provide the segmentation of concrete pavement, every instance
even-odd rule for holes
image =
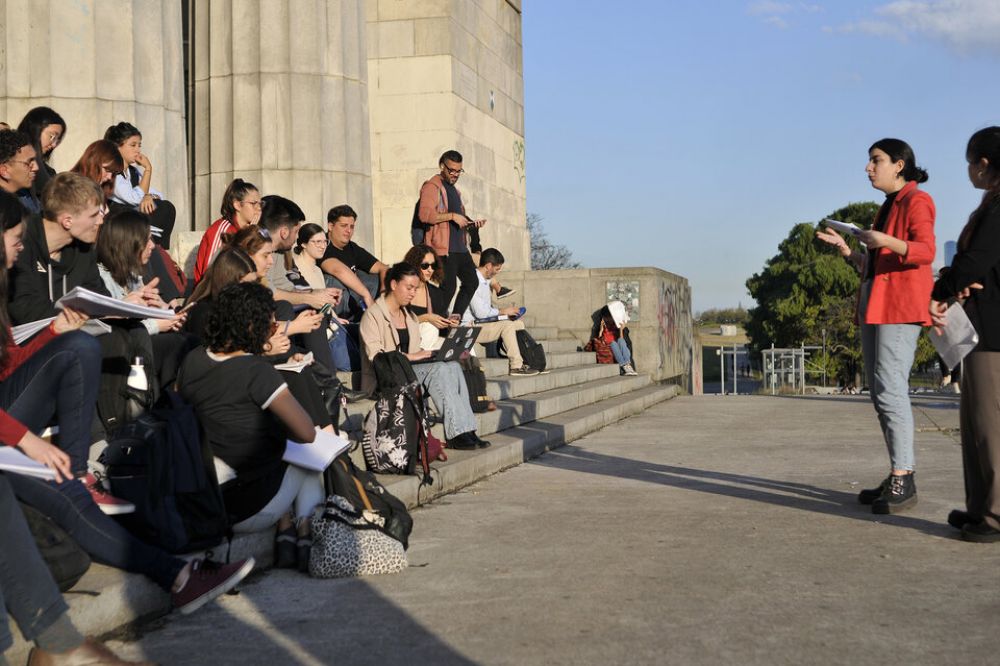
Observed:
[[[875,516],[854,501],[855,492],[882,479],[889,465],[870,404],[864,396],[823,397],[709,396],[677,398],[417,510],[406,573],[367,579],[321,582],[288,572],[270,572],[245,584],[241,592],[186,618],[174,615],[155,623],[135,642],[114,644],[124,655],[145,655],[166,664],[785,664],[839,664],[889,661],[902,664],[998,664],[996,619],[1000,606],[1000,546],[963,543],[944,522],[948,510],[960,506],[963,494],[957,433],[957,397],[929,395],[915,398],[919,506],[901,516]]]

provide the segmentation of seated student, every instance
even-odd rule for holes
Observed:
[[[411,361],[424,361],[432,356],[432,352],[420,349],[419,323],[409,307],[420,285],[420,279],[415,268],[402,262],[392,266],[385,276],[385,291],[363,315],[360,327],[364,353],[362,357],[362,390],[370,393],[377,387],[372,361],[379,352],[400,351]],[[459,449],[486,448],[490,443],[477,436],[475,416],[471,409],[466,382],[460,365],[456,362],[429,362],[413,364],[413,371],[433,401],[437,411],[444,417],[444,429],[449,447]]]
[[[592,337],[599,337],[610,347],[613,357],[620,367],[620,374],[634,376],[638,374],[633,367],[631,351],[627,337],[627,329],[625,325],[629,320],[624,304],[620,301],[616,300],[608,303],[601,311],[601,318],[598,323],[597,328]]]
[[[110,295],[115,298],[133,303],[165,309],[169,306],[150,287],[156,284],[155,280],[146,286],[140,277],[154,250],[149,218],[137,210],[122,209],[106,217],[96,245],[99,273]],[[166,319],[145,319],[133,323],[129,329],[137,345],[146,350],[145,363],[153,367],[154,385],[153,399],[164,389],[173,386],[183,356],[195,346],[187,336],[179,332],[185,321],[185,314],[178,314]]]
[[[31,144],[31,139],[24,133],[14,130],[0,130],[0,189],[16,196],[24,207],[34,214],[41,213],[41,204],[31,188],[37,176],[39,169],[35,150]]]
[[[170,240],[176,217],[176,210],[173,204],[159,191],[151,187],[151,181],[153,168],[149,159],[141,150],[142,144],[142,135],[136,127],[126,122],[121,122],[106,129],[104,139],[114,144],[118,148],[126,168],[115,175],[113,194],[109,200],[115,204],[136,209],[150,216],[151,224],[160,231],[153,235],[157,243],[167,250],[170,246]]]
[[[103,190],[106,200],[113,193],[115,176],[125,169],[125,164],[116,146],[110,142],[102,139],[89,144],[77,162],[69,171],[86,177],[94,181]]]
[[[33,108],[26,113],[19,124],[17,129],[29,137],[34,149],[39,169],[31,189],[39,199],[45,186],[52,177],[56,175],[56,171],[49,163],[53,152],[64,138],[66,133],[66,123],[58,113],[49,107],[41,106]]]
[[[309,555],[309,516],[325,497],[322,474],[286,464],[282,459],[287,438],[308,444],[315,439],[314,423],[293,396],[281,375],[261,355],[274,326],[274,302],[270,291],[260,284],[238,283],[224,288],[215,301],[205,332],[205,346],[193,351],[184,362],[179,382],[180,394],[194,406],[214,455],[221,461],[223,498],[236,532],[263,530],[277,524],[278,560],[297,537],[299,565]]]
[[[25,639],[36,644],[29,657],[29,664],[102,664],[106,665],[147,664],[152,662],[133,662],[120,659],[101,643],[83,636],[68,617],[69,608],[56,585],[48,567],[36,547],[36,543],[5,474],[0,471],[0,526],[4,533],[3,548],[0,548],[0,664],[6,664],[2,654],[14,643],[8,628],[8,610]]]
[[[328,282],[345,290],[347,298],[342,299],[338,314],[346,319],[355,322],[359,320],[364,309],[370,306],[373,301],[372,293],[378,293],[388,267],[352,240],[357,220],[357,213],[347,204],[331,208],[327,215],[329,243],[320,264],[321,269],[333,278]]]
[[[539,374],[539,370],[532,368],[523,362],[516,337],[516,331],[525,329],[521,320],[508,320],[475,324],[475,320],[492,318],[500,315],[515,316],[519,315],[519,309],[513,306],[499,310],[492,305],[490,281],[503,269],[504,257],[496,248],[488,248],[482,252],[476,273],[479,283],[468,308],[462,318],[463,325],[474,325],[482,327],[477,342],[482,345],[502,338],[509,361],[509,371],[511,375],[524,376]]]
[[[87,466],[91,422],[97,397],[101,359],[100,347],[94,338],[78,330],[87,317],[70,309],[63,309],[51,324],[22,348],[13,343],[5,306],[7,272],[21,247],[22,222],[8,224],[22,209],[6,195],[0,195],[0,213],[4,228],[0,262],[0,400],[0,443],[17,447],[28,456],[54,470],[56,482],[15,474],[5,475],[19,500],[38,509],[61,527],[95,560],[110,566],[146,575],[172,594],[173,605],[183,612],[190,612],[235,586],[253,568],[253,558],[222,566],[200,560],[188,562],[139,541],[105,513],[124,513],[135,508],[107,494]],[[59,426],[58,446],[47,442],[36,435],[52,422]]]
[[[450,318],[444,293],[435,282],[441,279],[443,272],[441,265],[432,249],[426,245],[421,244],[411,247],[402,261],[417,270],[420,280],[420,285],[409,307],[410,311],[416,316],[420,325],[421,349],[435,350],[439,349],[448,330],[458,324],[457,318]]]
[[[261,197],[257,187],[238,177],[231,182],[224,193],[220,210],[222,216],[205,231],[198,249],[194,271],[194,279],[196,283],[201,280],[209,265],[221,248],[224,238],[251,224],[256,224],[261,214]]]

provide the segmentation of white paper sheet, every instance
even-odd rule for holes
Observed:
[[[174,314],[173,310],[140,305],[136,305],[91,291],[81,287],[75,287],[67,293],[55,303],[56,308],[70,307],[86,314],[93,318],[111,317],[167,319],[173,318]]]
[[[824,219],[822,223],[840,232],[849,234],[854,237],[858,237],[862,229],[854,224],[846,223],[830,219]]]
[[[956,302],[947,309],[945,319],[946,323],[940,336],[936,331],[931,330],[929,336],[937,352],[950,370],[954,369],[976,346],[979,340],[978,335],[962,306]]]
[[[55,480],[56,476],[55,471],[33,460],[19,450],[11,446],[0,445],[0,470],[36,477],[45,480]]]
[[[283,460],[296,466],[315,471],[324,471],[335,458],[350,447],[350,441],[342,437],[328,433],[317,428],[315,440],[308,444],[303,444],[289,440],[287,442]]]

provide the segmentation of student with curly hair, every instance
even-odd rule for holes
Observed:
[[[277,523],[279,543],[298,537],[301,551],[308,548],[309,528],[308,518],[325,497],[322,477],[319,473],[288,465],[282,459],[287,438],[308,443],[315,439],[314,424],[308,413],[294,397],[282,375],[261,355],[275,327],[273,298],[266,287],[253,283],[238,283],[224,288],[215,301],[205,329],[204,346],[193,351],[184,362],[178,382],[181,395],[194,406],[214,455],[223,465],[217,464],[225,504],[236,532],[247,532],[265,529]]]

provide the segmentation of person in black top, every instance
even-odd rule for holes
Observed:
[[[958,249],[950,268],[943,269],[933,288],[930,311],[935,327],[939,329],[946,324],[945,313],[951,300],[964,300],[964,308],[979,335],[978,345],[963,361],[960,416],[962,453],[966,495],[966,511],[953,510],[948,517],[948,523],[961,530],[963,540],[978,542],[1000,542],[1000,410],[996,397],[1000,389],[1000,127],[994,126],[976,132],[970,139],[967,149],[968,176],[975,188],[985,190],[981,204],[971,215],[958,240]]]
[[[261,354],[274,326],[274,300],[268,288],[254,283],[238,283],[221,290],[207,322],[204,338],[206,346],[193,351],[185,360],[178,382],[181,395],[193,405],[217,460],[223,498],[236,532],[257,531],[278,523],[279,564],[293,566],[295,555],[283,559],[284,544],[308,554],[309,542],[309,516],[325,497],[322,477],[319,473],[286,464],[282,459],[287,438],[310,444],[315,438],[314,424],[306,411],[293,396],[281,375]]]
[[[388,267],[366,250],[352,240],[357,220],[357,214],[351,206],[345,204],[332,207],[327,214],[329,244],[319,264],[321,269],[330,277],[327,282],[332,286],[342,288],[348,297],[342,299],[336,311],[338,315],[353,322],[359,321],[363,312],[373,301],[373,294],[377,295]]]

